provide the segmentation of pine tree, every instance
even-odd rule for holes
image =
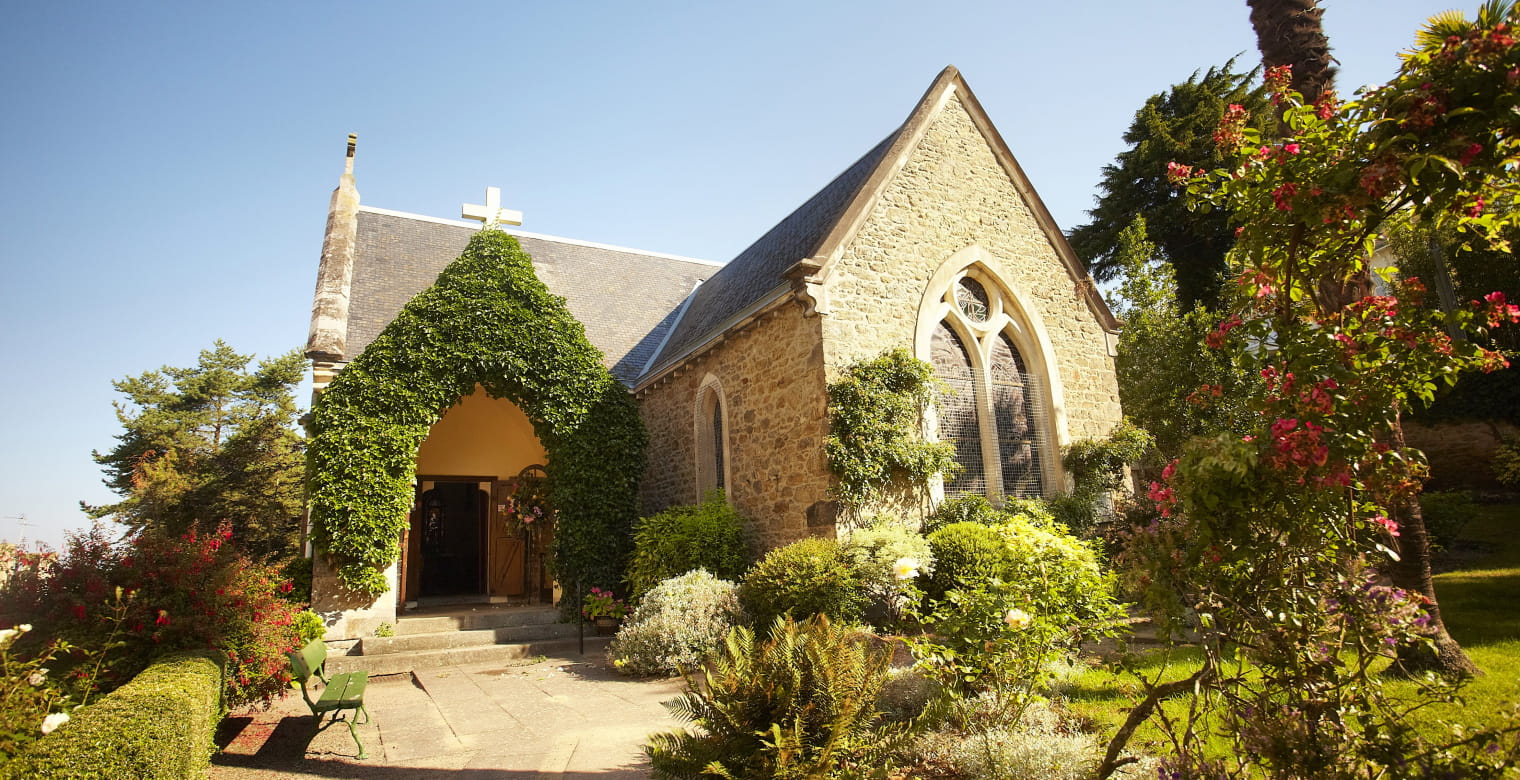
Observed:
[[[1221,168],[1226,162],[1212,137],[1229,104],[1242,104],[1253,118],[1270,116],[1264,96],[1250,86],[1257,72],[1235,73],[1233,59],[1149,98],[1139,110],[1122,140],[1130,146],[1104,168],[1097,204],[1088,214],[1092,221],[1071,230],[1068,240],[1096,278],[1105,282],[1120,274],[1119,235],[1138,217],[1146,220],[1146,238],[1157,246],[1163,261],[1172,267],[1184,310],[1201,304],[1210,309],[1216,304],[1226,268],[1225,256],[1234,243],[1227,213],[1190,210],[1182,193],[1167,180],[1168,163],[1181,163],[1205,169]]]
[[[111,451],[91,453],[107,474],[103,482],[123,498],[118,502],[102,506],[80,505],[91,517],[111,517],[137,531],[149,528],[180,534],[196,524],[210,528],[223,519],[231,521],[236,541],[253,555],[274,559],[297,555],[302,511],[303,441],[296,429],[295,389],[303,377],[304,362],[297,351],[259,362],[255,370],[248,370],[253,356],[240,354],[218,339],[211,349],[201,351],[196,366],[185,368],[165,367],[112,383],[127,400],[112,403],[123,429]]]

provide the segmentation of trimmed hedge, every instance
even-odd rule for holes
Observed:
[[[746,576],[740,587],[740,601],[761,631],[767,630],[778,617],[789,615],[796,620],[804,620],[822,613],[842,624],[859,622],[866,603],[863,580],[841,545],[833,539],[810,537],[770,551]]]
[[[28,746],[14,759],[0,767],[0,778],[44,778],[179,779],[204,775],[214,749],[214,733],[223,713],[221,696],[223,672],[216,653],[204,651],[167,656],[151,665],[130,682],[91,705],[75,711],[70,720],[53,733]]]

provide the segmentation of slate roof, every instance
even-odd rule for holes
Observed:
[[[682,304],[695,285],[718,271],[716,264],[508,230],[532,258],[536,272],[554,294],[564,297],[571,313],[584,325],[588,339],[604,353],[604,361],[615,377],[630,386],[666,336]],[[345,360],[357,356],[415,295],[433,284],[441,271],[462,253],[476,227],[360,206],[357,216],[356,250],[349,308]]]
[[[731,318],[785,283],[783,273],[798,261],[812,256],[835,226],[901,132],[900,128],[882,141],[727,264],[699,288],[652,368],[663,365],[704,341]]]

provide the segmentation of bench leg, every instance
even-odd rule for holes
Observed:
[[[345,718],[348,728],[359,750],[358,759],[362,760],[367,758],[366,752],[363,745],[360,741],[355,728],[355,721],[357,718],[357,711],[354,717],[350,718]]]

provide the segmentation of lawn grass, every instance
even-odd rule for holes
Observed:
[[[1491,549],[1463,569],[1436,576],[1436,592],[1448,630],[1483,672],[1462,689],[1460,704],[1434,706],[1416,715],[1417,722],[1430,723],[1445,721],[1471,726],[1495,725],[1520,697],[1520,505],[1478,505],[1475,516],[1463,530],[1460,538]]]
[[[1446,733],[1445,724],[1458,723],[1470,728],[1499,725],[1515,703],[1520,702],[1520,505],[1479,505],[1459,539],[1480,546],[1482,552],[1466,559],[1465,568],[1436,576],[1436,591],[1448,629],[1483,672],[1462,689],[1459,702],[1429,706],[1412,715],[1413,721],[1438,741]],[[1106,738],[1116,730],[1144,693],[1134,675],[1107,664],[1078,669],[1056,688],[1070,710]],[[1175,647],[1148,651],[1135,658],[1131,666],[1155,683],[1184,678],[1198,668],[1200,655],[1196,648]],[[1164,739],[1163,733],[1149,722],[1137,731],[1130,745],[1141,750]],[[1414,683],[1394,680],[1388,685],[1392,694],[1413,694]],[[1186,706],[1185,696],[1168,703],[1169,711],[1181,713]],[[1216,746],[1222,752],[1228,748],[1221,739]]]

